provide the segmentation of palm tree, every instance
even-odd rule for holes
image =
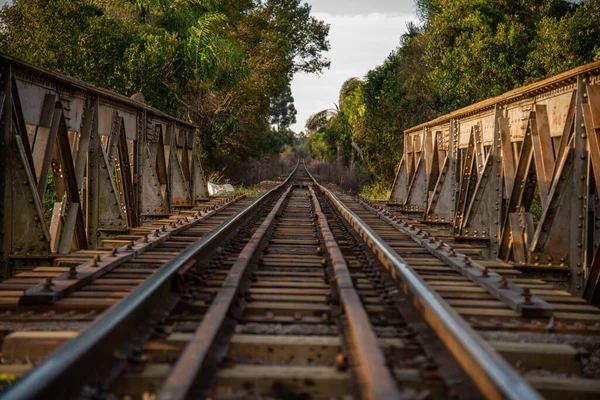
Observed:
[[[364,99],[363,92],[364,82],[357,78],[350,78],[344,82],[340,90],[339,99],[340,107],[347,116],[348,121],[348,125],[350,129],[351,152],[350,169],[354,168],[355,153],[358,153],[361,159],[364,161],[362,149],[359,147],[355,140],[361,126],[364,113]]]
[[[334,132],[343,133],[339,130],[340,120],[340,110],[337,104],[334,104],[334,108],[329,108],[318,112],[310,116],[307,120],[305,124],[309,136],[322,129]],[[336,140],[336,162],[341,164],[342,160],[341,151],[341,134],[338,134]]]
[[[328,127],[332,122],[339,112],[339,108],[337,104],[334,104],[334,108],[329,108],[318,112],[310,116],[307,120],[305,124],[306,129],[311,133],[318,131],[319,129]]]
[[[362,150],[355,141],[355,137],[360,128],[364,111],[364,101],[362,93],[363,81],[357,78],[350,78],[344,82],[340,90],[339,99],[339,107],[336,103],[333,108],[322,110],[310,116],[306,122],[305,126],[310,133],[314,133],[321,129],[337,132],[337,161],[341,163],[341,140],[345,138],[350,140],[351,145],[350,150],[351,154],[349,163],[350,169],[354,169],[354,161],[356,153],[364,160]]]

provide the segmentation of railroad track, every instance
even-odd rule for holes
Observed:
[[[52,303],[52,311],[88,311],[93,318],[93,311],[102,311],[115,303],[153,273],[163,264],[211,231],[228,218],[248,206],[255,199],[249,198],[233,197],[209,201],[200,208],[181,211],[164,219],[151,221],[140,227],[131,229],[129,233],[101,240],[101,247],[96,250],[79,251],[56,258],[52,266],[39,266],[30,271],[24,271],[0,284],[0,294],[6,312],[3,317],[19,318],[12,314],[11,307],[18,305],[23,309],[33,313],[42,307],[35,307],[36,303]]]
[[[33,282],[8,281],[0,285],[13,285],[11,295],[3,296],[5,313],[0,318],[5,333],[0,372],[20,376],[32,370],[5,391],[5,398],[145,398],[176,399],[209,397],[226,399],[255,398],[540,398],[534,388],[549,398],[596,398],[599,393],[600,312],[542,281],[523,278],[511,264],[485,260],[484,248],[455,242],[452,235],[391,210],[363,202],[317,183],[301,164],[286,180],[258,199],[235,199],[198,219],[197,209],[105,243],[121,247],[115,252],[89,255],[83,264],[56,267],[64,270],[36,270],[32,273],[62,273],[58,276],[15,277],[21,279],[51,279],[31,288]]]
[[[320,187],[329,196],[336,199],[339,209],[344,212],[347,220],[356,226],[361,224],[367,229],[357,228],[363,237],[369,237],[370,248],[378,248],[376,240],[384,242],[395,255],[423,279],[429,290],[433,291],[481,337],[515,368],[526,381],[546,398],[598,398],[600,394],[600,309],[590,305],[584,300],[539,279],[526,277],[515,265],[498,260],[486,260],[486,249],[474,239],[467,243],[450,234],[443,224],[423,221],[421,215],[385,202],[368,202],[343,193],[334,187]],[[389,269],[394,267],[385,252],[378,252],[379,259]],[[438,334],[445,335],[445,330],[439,329]]]

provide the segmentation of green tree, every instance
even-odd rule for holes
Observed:
[[[314,154],[320,159],[330,160],[335,153],[335,160],[341,164],[345,158],[348,166],[353,170],[356,149],[362,153],[354,140],[357,128],[359,130],[361,108],[362,104],[361,93],[362,82],[356,78],[351,78],[346,81],[341,88],[338,103],[332,108],[322,110],[310,116],[304,125],[309,133],[309,143],[315,142],[312,150],[316,150]]]
[[[427,59],[430,66],[427,76],[429,90],[440,111],[445,113],[486,98],[498,95],[523,84],[527,78],[526,64],[529,53],[533,50],[539,21],[547,16],[551,18],[563,15],[575,6],[563,0],[456,0],[451,2],[440,0],[426,1],[427,13],[428,38]]]
[[[250,158],[258,158],[291,141],[288,131],[273,133],[270,128],[271,99],[285,92],[295,72],[319,73],[330,64],[323,54],[330,48],[327,39],[329,26],[312,16],[310,6],[298,0],[89,0],[16,0],[0,9],[0,50],[16,57],[126,95],[143,92],[147,104],[196,123],[203,133],[203,156],[209,170],[228,168],[233,173],[238,166]],[[280,128],[286,128],[294,117],[294,109],[288,105],[287,115],[281,114]]]
[[[547,16],[540,20],[538,27],[537,36],[533,44],[533,49],[528,56],[526,67],[528,77],[527,81],[535,81],[596,60],[600,60],[600,1],[583,1],[577,8],[559,17]]]
[[[351,149],[365,157],[352,164],[366,167],[374,180],[390,185],[403,152],[403,131],[440,115],[531,82],[599,58],[600,0],[591,0],[575,3],[562,0],[416,0],[419,23],[408,24],[407,33],[401,36],[399,45],[380,65],[369,71],[348,97],[347,105],[340,104],[340,115],[344,115],[350,130],[351,145],[346,156],[352,158]]]
[[[287,85],[283,92],[282,92],[271,99],[270,114],[270,124],[277,126],[277,130],[288,129],[292,124],[296,123],[296,119],[297,111],[294,105],[294,100],[290,85]]]
[[[82,0],[43,0],[37,1],[15,0],[13,4],[4,6],[0,12],[0,19],[4,25],[0,38],[0,49],[4,52],[46,68],[70,75],[102,87],[128,95],[143,91],[148,103],[169,112],[176,112],[175,98],[170,87],[182,48],[174,36],[155,26],[138,23],[129,18],[117,19],[107,14],[105,9],[93,2]]]
[[[327,38],[329,31],[329,25],[311,16],[311,6],[301,0],[265,0],[259,11],[270,24],[279,41],[283,41],[292,64],[292,69],[289,71],[290,75],[297,72],[314,73],[319,73],[330,67],[330,61],[322,54],[331,48]]]

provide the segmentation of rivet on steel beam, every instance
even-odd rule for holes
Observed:
[[[45,280],[41,290],[43,292],[53,292],[53,291],[52,287],[55,286],[52,281],[52,278],[49,277],[45,279]]]
[[[486,266],[482,266],[481,273],[483,274],[480,276],[484,277],[488,277],[489,275],[488,267]]]
[[[89,266],[94,268],[98,266],[98,262],[100,259],[99,255],[95,255],[92,260]]]
[[[528,288],[524,288],[522,294],[524,298],[525,302],[525,304],[531,304],[531,296],[532,298],[531,290]]]
[[[338,353],[336,356],[336,368],[341,371],[345,371],[347,368],[347,360],[346,356],[342,353]]]
[[[500,288],[507,288],[508,284],[508,282],[505,277],[501,277],[500,282],[499,280],[499,284]]]

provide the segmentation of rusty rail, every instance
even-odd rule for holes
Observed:
[[[235,306],[235,298],[247,290],[248,282],[249,266],[256,261],[273,229],[277,216],[281,214],[285,200],[290,196],[291,186],[281,197],[240,253],[198,328],[158,393],[157,399],[181,400],[200,397],[203,383],[197,377],[214,373],[215,365],[211,364],[209,354],[226,322],[227,316],[242,314],[231,310],[240,308]],[[354,352],[353,365],[358,377],[362,398],[377,399],[400,398],[401,394],[389,370],[366,312],[354,288],[347,265],[327,222],[313,189],[309,187],[312,202],[317,220],[323,236],[323,241],[332,262],[340,298],[344,306],[344,313],[350,327],[350,341]]]
[[[168,378],[162,385],[160,391],[157,395],[157,399],[168,400],[182,400],[190,398],[195,398],[194,383],[201,372],[209,352],[222,328],[238,294],[247,277],[248,267],[251,262],[255,262],[257,257],[257,250],[263,245],[284,202],[291,190],[291,185],[281,196],[266,218],[252,236],[240,254],[235,263],[230,270],[221,288],[213,301],[209,310],[188,344]]]
[[[363,398],[374,399],[385,399],[400,398],[401,394],[388,368],[367,314],[355,289],[348,266],[327,221],[313,188],[309,187],[316,217],[323,235],[323,239],[331,260],[340,297],[350,329],[350,341],[355,353],[354,363],[362,391]]]
[[[378,217],[409,237],[431,254],[484,289],[490,294],[501,301],[512,309],[527,317],[550,317],[553,313],[552,306],[540,297],[532,295],[516,284],[508,281],[496,272],[490,271],[476,261],[454,249],[450,246],[403,220],[395,220],[389,217],[382,212],[375,209],[358,198],[356,201],[367,209],[373,211]]]
[[[514,371],[512,367],[491,348],[459,315],[446,304],[440,296],[430,289],[426,282],[385,243],[378,235],[353,212],[340,201],[335,194],[317,182],[304,165],[304,167],[318,189],[326,195],[345,218],[361,236],[381,262],[395,279],[399,280],[401,288],[410,294],[416,306],[421,310],[425,319],[445,345],[458,361],[485,397],[497,399],[503,398],[512,399],[540,399],[539,394],[521,377]]]
[[[161,230],[158,226],[152,232],[148,232],[138,240],[114,240],[113,243],[119,243],[126,242],[122,246],[113,248],[112,252],[104,255],[99,255],[67,272],[52,278],[50,282],[42,283],[25,290],[18,304],[53,304],[77,290],[89,284],[100,277],[109,273],[119,266],[129,261],[161,244],[166,242],[174,236],[183,232],[203,222],[208,220],[224,208],[216,208],[207,212],[199,212],[192,218],[180,219],[167,228],[164,224]],[[246,196],[235,197],[234,202],[225,205],[225,208]],[[52,291],[46,287],[51,282]]]
[[[80,394],[82,387],[73,383],[78,382],[103,387],[117,376],[131,353],[151,332],[151,320],[157,318],[174,305],[172,290],[173,281],[180,269],[189,267],[189,262],[196,262],[217,249],[228,237],[253,215],[258,208],[287,184],[297,169],[298,165],[283,183],[261,196],[241,212],[229,218],[218,227],[168,262],[74,338],[46,359],[2,395],[6,399],[29,399],[72,398]]]

